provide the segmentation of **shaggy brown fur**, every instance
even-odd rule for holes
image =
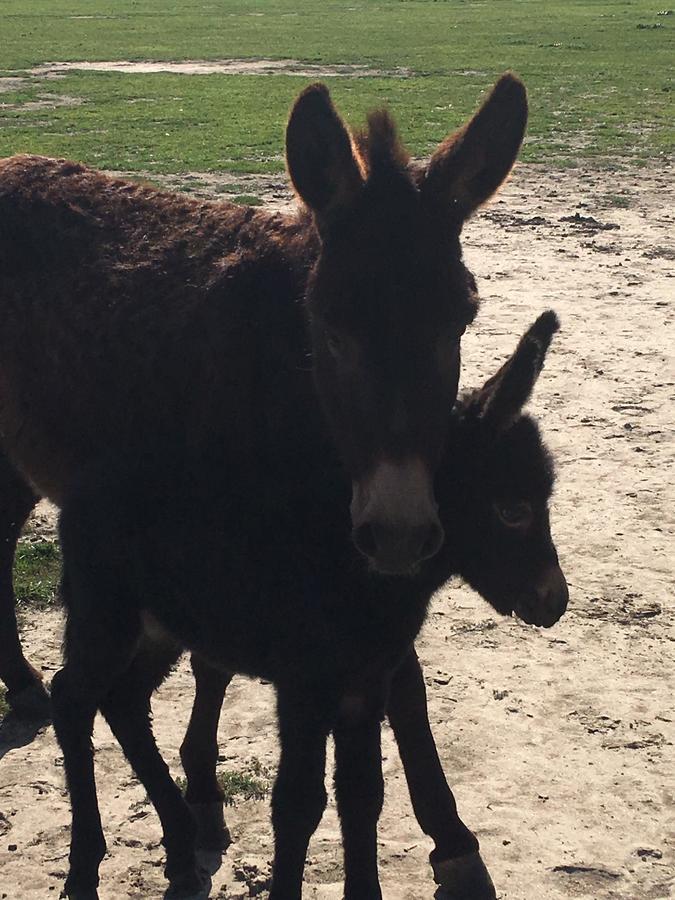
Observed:
[[[58,502],[79,469],[107,454],[161,440],[208,464],[231,469],[242,488],[257,492],[260,474],[322,445],[324,435],[307,433],[305,421],[318,393],[331,433],[354,482],[353,527],[370,531],[366,552],[376,569],[392,572],[392,561],[406,571],[437,551],[443,537],[434,507],[432,482],[445,436],[445,414],[457,392],[459,340],[477,305],[474,281],[461,262],[460,221],[488,196],[482,184],[468,203],[466,177],[475,177],[475,156],[485,159],[479,177],[494,189],[509,172],[522,137],[526,112],[524,89],[514,76],[504,76],[468,127],[461,144],[475,151],[465,165],[447,166],[442,147],[423,176],[408,170],[391,120],[386,114],[373,114],[357,160],[352,139],[320,84],[303,91],[291,114],[287,134],[288,171],[310,215],[276,216],[226,203],[201,202],[106,176],[76,163],[22,155],[0,163],[0,435],[10,459],[39,492]],[[401,494],[412,499],[393,508],[391,497],[378,495],[377,472],[382,463],[400,466]],[[462,217],[457,216],[454,181],[461,185]]]
[[[202,203],[104,176],[72,162],[23,156],[0,162],[0,434],[11,461],[37,490],[59,503],[88,470],[105,471],[119,460],[157,458],[169,492],[175,471],[217,481],[227,498],[223,509],[237,509],[264,553],[265,534],[253,526],[260,509],[270,519],[308,470],[307,461],[320,459],[329,445],[321,417],[314,414],[318,396],[331,436],[353,480],[352,519],[356,544],[375,569],[388,574],[409,573],[439,550],[444,537],[431,487],[446,437],[447,414],[457,390],[460,336],[477,308],[475,282],[462,263],[459,236],[463,221],[509,173],[524,131],[527,104],[521,83],[506,75],[463,133],[458,160],[454,143],[442,146],[426,170],[407,170],[390,120],[382,115],[371,117],[368,139],[360,141],[359,157],[323,86],[312,86],[296,101],[286,134],[289,173],[309,212],[287,218],[224,204]],[[378,492],[378,469],[397,470],[400,490]]]
[[[302,287],[317,247],[314,233],[304,222],[230,204],[205,203],[112,178],[72,163],[24,155],[0,162],[0,422],[3,444],[14,461],[43,494],[58,503],[73,474],[107,448],[138,443],[140,435],[166,432],[172,439],[187,442],[198,452],[217,441],[226,463],[229,450],[237,455],[261,452],[266,443],[255,439],[257,409],[240,401],[266,390],[265,378],[288,377],[303,348],[283,347],[283,342],[300,332]],[[264,331],[278,308],[279,335]]]
[[[451,900],[495,900],[495,891],[477,852],[477,842],[458,817],[429,733],[420,669],[408,656],[432,594],[454,572],[461,572],[501,613],[515,611],[529,623],[551,626],[566,609],[567,590],[550,533],[547,505],[553,482],[552,466],[533,421],[520,413],[539,372],[557,321],[552,313],[542,315],[492,382],[460,404],[451,417],[448,451],[438,475],[439,515],[453,537],[415,579],[373,578],[356,565],[346,523],[344,479],[331,457],[320,458],[290,499],[244,523],[233,511],[227,484],[222,493],[202,475],[174,476],[169,496],[161,461],[130,459],[84,477],[63,512],[64,592],[68,613],[65,668],[54,678],[54,718],[72,798],[73,828],[67,895],[80,900],[97,882],[97,864],[105,849],[91,772],[91,729],[96,708],[101,708],[157,809],[163,825],[168,875],[177,888],[197,887],[191,841],[195,828],[154,746],[148,719],[149,695],[182,644],[218,669],[271,679],[277,689],[282,754],[272,802],[275,837],[273,900],[299,898],[307,843],[324,809],[325,740],[331,730],[335,738],[337,798],[345,848],[345,898],[380,898],[376,858],[376,827],[383,795],[378,721],[388,706],[420,824],[435,839],[434,867]],[[202,786],[215,785],[215,725],[222,689],[202,731]],[[198,775],[192,754],[200,742],[187,739],[182,758],[190,779]],[[191,802],[218,801],[218,786],[205,795],[187,792]],[[159,645],[157,622],[172,640]]]

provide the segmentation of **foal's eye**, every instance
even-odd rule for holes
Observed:
[[[532,519],[532,508],[530,504],[524,501],[509,503],[495,503],[494,508],[500,520],[509,528],[523,528],[528,527]]]

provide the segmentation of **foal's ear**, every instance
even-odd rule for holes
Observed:
[[[429,162],[422,190],[427,195],[432,196],[449,205],[452,215],[462,222],[479,206],[491,197],[508,175],[516,159],[525,131],[528,111],[526,90],[522,82],[513,73],[505,73],[498,81],[481,107],[469,122],[441,143]]]
[[[498,431],[507,427],[519,416],[522,409],[529,398],[540,373],[553,336],[559,328],[559,321],[555,313],[549,310],[541,315],[522,337],[515,351],[494,376],[488,380],[472,399],[470,405],[486,425]]]
[[[350,134],[334,108],[328,90],[323,84],[317,83],[306,88],[297,99],[291,112],[286,132],[286,155],[288,171],[298,195],[315,214],[320,227],[337,212],[351,203],[363,184],[363,179],[353,152]]]

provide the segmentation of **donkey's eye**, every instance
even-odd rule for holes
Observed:
[[[532,519],[532,508],[530,504],[523,501],[510,503],[495,503],[494,508],[499,518],[507,527],[514,528],[523,528],[528,527]]]

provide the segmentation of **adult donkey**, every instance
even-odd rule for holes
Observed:
[[[351,518],[354,542],[378,573],[405,574],[437,552],[444,538],[433,496],[433,478],[445,436],[447,414],[457,392],[460,337],[478,307],[475,281],[461,259],[460,234],[464,220],[500,186],[515,160],[527,119],[526,91],[516,76],[505,74],[470,121],[438,147],[427,166],[412,164],[398,141],[392,120],[383,112],[371,114],[364,134],[350,135],[321,84],[302,92],[291,113],[286,136],[288,170],[304,206],[299,215],[276,215],[224,203],[202,202],[105,176],[76,163],[26,156],[0,161],[0,440],[14,468],[41,494],[58,504],[80,470],[122,450],[143,456],[148,445],[165,446],[209,470],[230,472],[232,493],[254,509],[264,505],[281,472],[303,472],[306,459],[316,459],[331,434],[352,479]],[[0,590],[0,673],[13,698],[36,683],[16,640],[11,583],[5,577]],[[317,395],[329,427],[326,434],[313,413]],[[12,551],[16,526],[6,535]]]

